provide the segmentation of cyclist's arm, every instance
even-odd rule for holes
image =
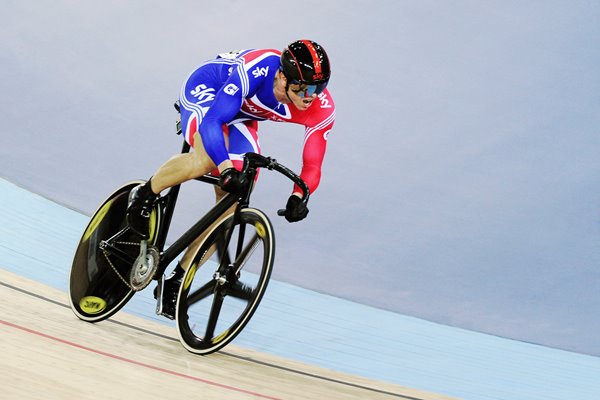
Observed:
[[[225,142],[223,131],[223,125],[231,121],[240,110],[245,94],[247,94],[247,86],[245,90],[237,72],[233,72],[231,76],[221,89],[217,93],[215,100],[211,107],[207,112],[199,128],[200,133],[205,150],[216,166],[220,166],[224,161],[229,160],[229,154]]]
[[[302,157],[303,163],[300,176],[308,186],[311,194],[313,194],[319,185],[321,177],[321,170],[326,150],[327,140],[328,135],[333,126],[333,121],[321,129],[307,128]],[[294,190],[294,194],[301,195],[302,191],[296,184]]]

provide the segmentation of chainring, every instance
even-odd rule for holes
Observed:
[[[147,287],[153,279],[159,264],[159,251],[154,247],[149,247],[146,252],[146,256],[138,256],[130,273],[129,279],[131,287],[134,291],[139,291]]]

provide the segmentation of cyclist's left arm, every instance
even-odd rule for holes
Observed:
[[[308,186],[311,194],[313,194],[319,185],[321,178],[321,171],[327,145],[328,136],[334,124],[334,112],[328,118],[317,125],[313,127],[307,127],[306,131],[302,157],[303,164],[300,176]],[[302,192],[300,188],[296,186],[294,188],[294,194],[301,194]]]

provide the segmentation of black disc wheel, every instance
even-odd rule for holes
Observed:
[[[273,266],[275,245],[272,225],[267,217],[260,211],[249,207],[240,211],[237,217],[231,216],[221,221],[208,232],[206,237],[196,253],[191,266],[186,272],[178,297],[176,316],[179,337],[185,348],[193,353],[204,355],[217,351],[233,340],[244,328],[257,308],[267,286]]]
[[[82,236],[75,252],[69,280],[69,296],[71,308],[77,317],[88,322],[97,322],[110,317],[123,307],[135,293],[129,281],[133,263],[140,253],[140,237],[126,227],[126,209],[130,190],[141,182],[131,182],[114,191],[102,204],[92,217]],[[161,218],[160,207],[155,207],[151,215],[149,245],[154,243]]]

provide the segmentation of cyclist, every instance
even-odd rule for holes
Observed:
[[[236,192],[247,183],[240,172],[245,152],[260,152],[258,137],[258,121],[269,120],[304,125],[305,131],[302,159],[303,163],[300,175],[313,193],[319,184],[328,135],[334,123],[335,105],[326,87],[330,77],[330,63],[324,48],[312,40],[299,40],[290,44],[282,51],[271,49],[251,49],[220,54],[214,59],[204,63],[190,74],[184,83],[179,97],[182,129],[185,139],[195,151],[175,155],[160,167],[146,183],[135,188],[131,191],[127,212],[127,220],[130,227],[144,238],[148,236],[149,217],[154,202],[160,192],[175,185],[211,172],[220,175],[221,188],[228,192]],[[190,249],[167,279],[161,280],[162,314],[173,319],[177,293],[188,262],[186,255],[192,253]],[[291,223],[307,217],[308,209],[301,201],[301,190],[295,187],[286,204],[285,218]],[[224,194],[217,188],[217,198]]]

